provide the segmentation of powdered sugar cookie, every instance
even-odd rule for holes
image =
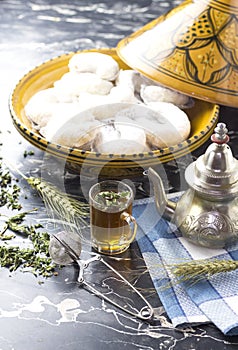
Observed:
[[[84,52],[73,55],[68,64],[70,71],[81,72],[86,72],[95,73],[99,78],[111,81],[115,80],[118,74],[119,70],[119,66],[117,62],[110,56],[105,54],[94,52]]]
[[[77,100],[82,92],[85,92],[93,94],[102,95],[108,95],[113,85],[111,82],[99,78],[96,74],[92,73],[84,73],[68,72],[63,75],[62,78],[54,83],[55,92],[58,97],[61,101],[69,102]]]
[[[147,104],[155,102],[165,102],[172,103],[181,108],[185,108],[192,107],[193,103],[193,101],[190,97],[186,95],[172,90],[158,85],[141,85],[140,95],[142,100],[145,104]]]
[[[33,95],[25,106],[25,113],[28,118],[37,126],[41,127],[46,125],[52,116],[56,108],[57,108],[58,100],[56,96],[55,92],[53,88],[49,88],[49,89],[42,90]]]
[[[173,104],[162,102],[157,102],[146,105],[136,105],[120,111],[115,115],[115,121],[120,122],[125,122],[135,124],[143,128],[147,136],[147,144],[151,146],[151,148],[158,148],[172,146],[185,140],[188,136],[190,132],[190,122],[186,114],[180,109]]]

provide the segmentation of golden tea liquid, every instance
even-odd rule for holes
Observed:
[[[100,191],[94,195],[93,201],[91,203],[90,210],[91,236],[92,246],[98,251],[105,254],[115,254],[120,253],[126,250],[130,244],[131,230],[130,226],[123,217],[125,217],[121,214],[125,212],[131,215],[132,213],[132,206],[131,193],[128,191],[119,192],[109,191]]]

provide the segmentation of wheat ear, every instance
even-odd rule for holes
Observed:
[[[39,194],[43,200],[47,210],[61,219],[62,225],[65,227],[66,231],[70,231],[77,232],[80,236],[81,239],[87,241],[87,240],[82,234],[81,229],[86,226],[88,226],[88,222],[86,220],[89,216],[89,204],[85,202],[80,201],[61,191],[57,187],[38,177],[28,177],[24,175],[21,171],[13,167],[18,173],[21,177],[25,179],[32,188],[36,189]]]
[[[186,262],[173,265],[171,268],[172,273],[177,277],[181,278],[183,280],[194,279],[204,277],[209,277],[216,274],[224,272],[230,272],[236,270],[238,267],[238,261],[230,260],[224,260],[214,259],[209,261],[205,259],[187,262]]]

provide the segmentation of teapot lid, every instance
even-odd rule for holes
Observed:
[[[185,172],[185,178],[190,187],[194,188],[196,191],[222,198],[238,192],[238,160],[234,158],[231,150],[228,144],[229,140],[228,131],[225,123],[218,123],[214,133],[211,137],[212,143],[207,149],[205,153],[194,162],[188,166]]]

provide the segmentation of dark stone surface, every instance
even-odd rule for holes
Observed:
[[[91,294],[76,283],[77,269],[72,265],[59,270],[59,276],[46,279],[42,285],[33,275],[19,271],[10,274],[6,268],[0,268],[0,346],[1,350],[82,349],[96,350],[113,349],[164,350],[201,349],[232,350],[238,347],[238,337],[226,337],[212,325],[204,325],[191,328],[174,329],[166,315],[156,294],[136,243],[133,243],[131,247],[123,256],[124,260],[113,262],[114,266],[139,288],[156,309],[160,316],[154,323],[148,324],[126,314]],[[0,95],[1,117],[0,121],[1,141],[0,152],[5,162],[12,163],[26,175],[37,175],[40,171],[44,154],[24,140],[12,125],[8,107],[9,96],[17,81],[28,71],[44,61],[67,52],[83,49],[105,47],[115,47],[119,40],[179,3],[180,1],[145,0],[129,1],[92,0],[88,1],[52,0],[1,0],[0,5]],[[43,203],[34,190],[30,189],[26,182],[22,179],[18,182],[24,193],[21,200],[24,209],[39,208],[38,213],[32,219],[34,223],[41,222],[50,230],[51,226]],[[221,107],[220,119],[228,125],[234,155],[238,157],[237,126],[237,112],[235,108]],[[181,183],[182,173],[187,164],[186,157],[176,164],[170,163],[165,166],[170,182],[167,189],[170,192],[183,189],[186,184]],[[104,266],[90,267],[87,276],[94,283],[97,276],[103,284],[108,274]],[[65,187],[73,193],[79,187],[78,178],[65,174]],[[142,197],[149,192],[148,184],[135,180],[138,197]],[[193,154],[194,158],[204,152],[206,144]],[[34,155],[24,157],[25,150],[34,151]]]

